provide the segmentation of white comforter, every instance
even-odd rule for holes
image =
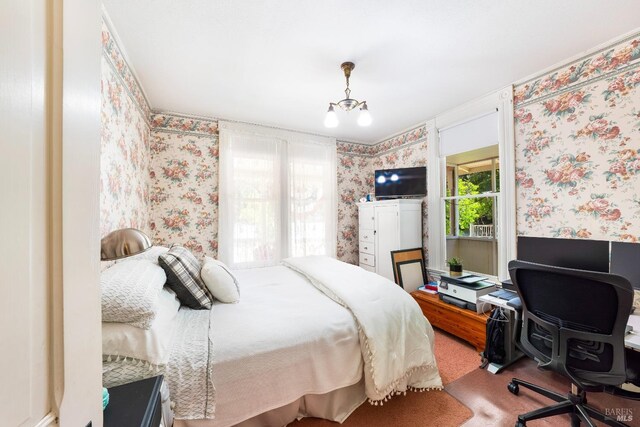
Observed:
[[[361,353],[365,364],[365,385],[367,396],[371,401],[386,400],[390,395],[411,388],[427,389],[432,388],[443,388],[436,364],[434,353],[434,335],[433,330],[416,303],[405,291],[384,277],[366,271],[358,267],[323,256],[309,256],[305,257],[286,259],[283,264],[305,275],[311,283],[332,299],[348,309],[356,319],[360,336]]]
[[[280,266],[275,267],[234,271],[240,284],[241,299],[237,304],[215,303],[211,313],[210,337],[213,343],[213,380],[216,390],[216,411],[212,426],[225,426],[232,425],[258,414],[286,405],[307,394],[321,394],[357,383],[362,377],[363,367],[356,323],[350,312],[323,295],[303,277],[290,269]]]

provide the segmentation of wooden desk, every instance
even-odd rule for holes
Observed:
[[[444,302],[439,299],[437,294],[430,294],[420,291],[411,292],[412,297],[418,302],[425,316],[433,326],[448,332],[472,344],[479,352],[484,351],[486,339],[486,330],[487,314],[477,314],[477,313],[467,309],[462,309],[453,305]]]

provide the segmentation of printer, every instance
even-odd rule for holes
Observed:
[[[496,290],[496,285],[488,281],[483,277],[475,275],[467,275],[455,277],[442,274],[438,287],[439,298],[443,301],[454,305],[480,313],[491,310],[491,305],[479,301],[479,298]]]

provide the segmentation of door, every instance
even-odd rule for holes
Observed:
[[[87,0],[24,0],[0,3],[0,130],[0,204],[0,234],[4,242],[0,245],[0,294],[0,367],[0,425],[5,426],[102,426],[99,254],[100,57],[100,2]]]
[[[0,129],[2,129],[0,149],[0,179],[3,184],[0,188],[0,233],[3,241],[0,245],[0,271],[2,271],[0,307],[0,339],[3,349],[0,353],[0,414],[2,426],[35,425],[46,418],[51,406],[49,392],[50,366],[48,328],[50,322],[47,296],[49,291],[48,273],[46,260],[47,250],[46,136],[44,111],[45,55],[44,2],[15,1],[0,3],[0,14],[3,18],[0,28]],[[43,422],[53,421],[53,416]]]
[[[363,206],[362,204],[359,208],[359,228],[362,230],[374,230],[374,206],[368,205],[370,206]]]
[[[393,281],[394,280],[393,271],[391,260],[391,251],[399,249],[398,218],[398,210],[396,206],[375,206],[375,236],[376,258],[376,265],[377,273]]]

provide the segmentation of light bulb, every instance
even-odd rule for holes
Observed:
[[[377,182],[380,184],[384,184],[386,182],[386,178],[382,175],[381,175],[377,178]]]
[[[338,126],[339,122],[337,115],[334,110],[333,106],[331,104],[324,119],[324,126],[328,128],[334,128]]]
[[[390,181],[396,182],[394,181],[398,181],[399,178],[397,174],[393,173],[395,174],[392,174],[390,179],[392,180]]]
[[[368,110],[366,103],[360,108],[360,113],[357,122],[359,126],[361,126],[365,127],[371,125],[372,121],[372,118]]]

